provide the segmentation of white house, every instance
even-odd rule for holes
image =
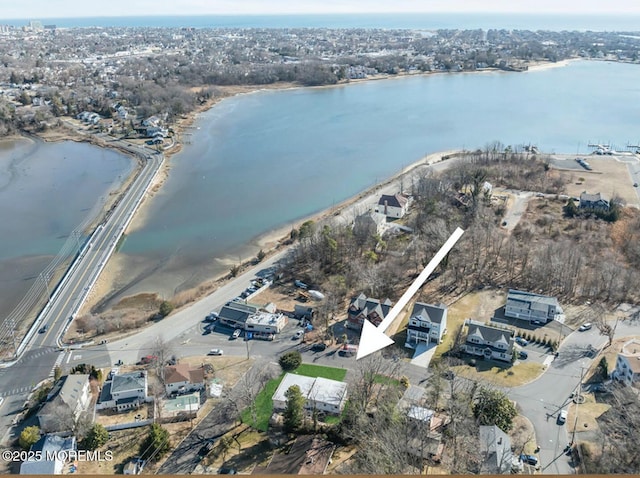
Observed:
[[[443,304],[437,305],[431,305],[419,302],[415,302],[408,324],[406,345],[412,347],[420,342],[440,344],[446,331],[447,323],[447,307]]]
[[[275,334],[280,333],[287,323],[287,319],[285,315],[279,313],[277,314],[265,312],[257,312],[257,313],[249,315],[245,323],[245,330],[248,332],[252,332],[266,334]]]
[[[77,449],[75,436],[66,437],[66,438],[51,434],[47,434],[40,438],[30,449],[34,457],[39,453],[42,456],[40,460],[31,459],[24,461],[20,467],[20,474],[23,475],[63,474],[65,463],[62,459],[66,453],[75,452]]]
[[[383,195],[381,196],[375,209],[375,212],[382,213],[387,217],[396,218],[402,218],[407,213],[409,205],[409,199],[401,194],[397,193],[393,195]]]
[[[527,292],[510,289],[508,293],[505,309],[505,316],[511,318],[526,320],[531,322],[536,321],[543,323],[543,324],[555,319],[560,315],[564,313],[556,298]]]
[[[615,368],[611,375],[613,378],[623,382],[627,385],[630,385],[640,380],[640,341],[636,339],[632,339],[623,345],[621,350],[618,354]]]
[[[38,414],[38,418],[41,430],[48,432],[61,432],[68,431],[67,427],[70,427],[69,418],[76,422],[81,414],[87,410],[90,404],[91,399],[89,379],[89,375],[85,374],[74,374],[65,376],[58,381],[47,397],[47,401]]]
[[[193,369],[186,364],[176,364],[178,365],[166,367],[164,373],[165,379],[165,388],[167,395],[179,392],[189,392],[198,391],[204,389],[204,369],[201,367]]]
[[[492,426],[479,426],[479,432],[481,463],[481,467],[480,474],[511,474],[512,470],[518,461],[511,450],[511,444],[509,436],[498,427],[494,425]]]
[[[502,329],[471,320],[467,320],[468,332],[465,344],[463,346],[464,351],[472,355],[480,356],[486,359],[494,359],[509,362],[513,360],[514,340],[514,331]]]
[[[286,407],[286,398],[285,394],[291,386],[296,385],[300,388],[302,395],[306,398],[305,409],[310,410],[318,410],[333,414],[341,414],[347,399],[347,383],[341,382],[319,377],[310,377],[287,373],[282,380],[272,398],[273,402],[273,406],[275,410],[284,410]]]
[[[382,235],[386,229],[386,216],[380,212],[370,211],[356,217],[354,221],[354,232],[358,237],[367,236]]]
[[[98,410],[111,408],[117,411],[122,411],[139,407],[142,403],[149,401],[147,376],[146,371],[141,371],[115,375],[111,379],[104,382],[96,409]]]

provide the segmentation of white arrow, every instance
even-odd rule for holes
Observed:
[[[450,251],[465,231],[458,227],[441,248],[398,301],[391,309],[382,322],[376,327],[366,319],[364,320],[363,327],[356,359],[360,359],[392,344],[394,341],[384,333],[398,315],[443,259]]]

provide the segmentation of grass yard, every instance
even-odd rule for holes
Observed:
[[[283,372],[280,376],[269,381],[267,383],[261,392],[255,398],[254,403],[257,419],[255,424],[253,424],[251,409],[249,408],[243,411],[241,415],[242,422],[253,426],[258,430],[263,431],[267,431],[270,418],[273,412],[273,403],[272,398],[276,390],[280,384],[285,374]],[[307,364],[302,364],[292,373],[310,377],[320,377],[339,381],[343,381],[346,375],[346,369],[342,369],[330,367]],[[335,419],[340,421],[340,416]]]
[[[505,364],[503,365],[493,361],[476,360],[476,366],[462,365],[451,367],[455,374],[474,380],[479,380],[486,381],[498,386],[512,387],[521,385],[534,379],[540,375],[544,370],[544,366],[540,363],[528,362],[526,363],[522,362],[516,365]]]
[[[389,385],[400,386],[400,381],[397,379],[388,376],[377,374],[374,377],[374,383],[379,384],[385,385]]]

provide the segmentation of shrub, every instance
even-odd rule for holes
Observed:
[[[302,361],[302,357],[300,351],[294,350],[296,351],[291,351],[284,354],[279,358],[279,364],[284,372],[292,371],[296,369],[301,365]]]

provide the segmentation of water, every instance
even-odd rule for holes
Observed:
[[[143,27],[164,28],[168,27],[225,28],[374,28],[397,29],[504,29],[568,31],[640,31],[640,15],[534,14],[490,13],[402,13],[372,14],[361,14],[273,15],[239,15],[151,16],[65,18],[53,18],[39,19],[44,24],[54,24],[60,27]],[[0,20],[0,24],[7,24],[18,26],[28,25],[30,19],[10,19]]]
[[[87,216],[101,197],[105,197],[118,181],[119,177],[125,178],[132,169],[134,163],[131,159],[119,153],[74,142],[54,143],[44,143],[27,140],[0,141],[0,318],[12,310],[36,279],[38,275],[57,253],[69,235]]]
[[[249,258],[257,248],[247,250],[246,243],[260,234],[332,206],[394,173],[432,151],[461,148],[479,148],[497,139],[505,144],[535,144],[548,152],[588,152],[586,142],[638,143],[640,125],[638,66],[599,62],[575,62],[566,67],[523,73],[446,74],[361,83],[341,87],[262,92],[227,99],[200,117],[190,145],[172,159],[173,165],[169,179],[150,205],[147,225],[129,236],[122,250],[128,268],[121,286],[128,286],[127,293],[149,290],[168,294],[191,287],[208,277],[228,270],[228,263]]]

